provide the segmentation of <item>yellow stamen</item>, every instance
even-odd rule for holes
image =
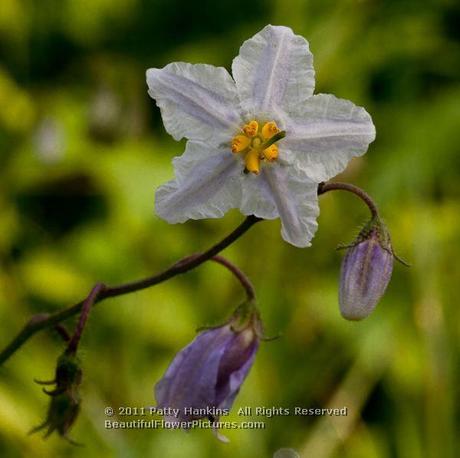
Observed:
[[[274,144],[272,145],[264,150],[263,151],[264,158],[271,162],[277,159],[278,157],[278,146]]]
[[[243,126],[241,131],[231,140],[231,151],[234,153],[241,153],[242,159],[245,165],[244,173],[249,173],[260,174],[261,161],[272,162],[278,158],[279,153],[278,146],[274,144],[285,136],[285,132],[282,133],[274,121],[265,122],[260,129],[258,121],[252,120]]]
[[[252,149],[246,154],[245,159],[245,167],[247,171],[257,174],[259,174],[260,170],[260,160],[259,153],[256,149]]]
[[[280,131],[275,122],[271,121],[264,124],[262,128],[262,136],[266,139],[268,139],[279,132],[281,132]]]
[[[250,140],[247,136],[243,135],[238,135],[233,138],[231,146],[231,149],[233,153],[240,153],[250,145]]]
[[[243,132],[249,137],[253,137],[257,135],[259,126],[257,121],[253,120],[250,121],[250,122],[243,127]]]

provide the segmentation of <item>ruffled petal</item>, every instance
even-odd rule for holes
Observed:
[[[170,223],[181,223],[189,219],[216,218],[222,217],[229,209],[238,207],[241,200],[241,183],[243,166],[236,156],[232,154],[228,148],[213,148],[202,143],[188,142],[184,154],[173,161],[175,170],[176,179],[168,182],[157,189],[155,209],[158,215]]]
[[[243,195],[240,209],[242,213],[248,215],[252,214],[261,218],[270,219],[280,217],[282,225],[282,238],[296,247],[301,247],[311,246],[310,241],[313,237],[317,227],[316,219],[319,214],[319,210],[317,194],[317,184],[308,178],[305,172],[291,165],[283,163],[275,163],[273,164],[265,164],[259,175],[247,174],[242,182]]]
[[[317,182],[325,181],[342,172],[352,157],[363,155],[367,150],[368,146],[375,138],[375,128],[371,118],[364,108],[356,106],[352,102],[337,98],[332,95],[321,94],[310,97],[304,107],[303,112],[298,117],[292,117],[287,121],[286,134],[282,146],[289,160],[305,171],[308,177]]]
[[[147,81],[149,88],[149,95],[156,100],[157,104],[161,110],[163,121],[166,129],[177,141],[184,137],[192,140],[209,142],[215,145],[225,142],[230,142],[231,138],[241,125],[241,118],[239,113],[237,92],[234,81],[226,70],[222,67],[215,67],[211,65],[199,64],[194,65],[180,62],[168,64],[162,69],[150,68],[147,72]]]
[[[162,378],[155,386],[155,396],[159,408],[171,408],[180,409],[179,418],[171,418],[172,422],[192,419],[191,415],[185,414],[185,408],[203,408],[214,406],[215,398],[215,388],[220,361],[229,342],[235,337],[229,326],[225,326],[200,333],[190,344],[178,353]]]
[[[298,110],[313,93],[314,87],[314,80],[313,57],[309,49],[308,42],[302,37],[294,34],[289,27],[267,25],[264,29],[248,40],[241,46],[239,55],[233,60],[232,71],[238,90],[242,106],[249,116],[277,115],[282,118],[282,112],[293,112]]]

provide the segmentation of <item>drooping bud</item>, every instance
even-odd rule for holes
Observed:
[[[208,418],[213,422],[218,421],[220,415],[230,409],[237,394],[253,363],[262,333],[262,326],[257,309],[252,303],[246,303],[239,307],[224,325],[204,330],[186,347],[177,354],[163,377],[155,386],[155,395],[157,402],[157,408],[174,413],[174,415],[165,415],[165,420],[174,423]],[[218,439],[225,440],[223,436],[217,435]]]
[[[81,400],[79,393],[79,389],[82,378],[82,373],[78,359],[75,355],[71,355],[64,353],[58,360],[55,375],[55,379],[51,381],[35,381],[43,385],[50,385],[55,384],[54,390],[42,390],[51,397],[51,401],[49,405],[46,420],[41,424],[33,429],[30,433],[34,433],[46,428],[45,438],[55,431],[74,445],[79,445],[67,436],[79,413]]]
[[[393,266],[393,253],[390,238],[388,231],[381,220],[375,217],[365,226],[354,243],[349,248],[342,262],[339,295],[339,303],[342,316],[349,320],[360,320],[367,317],[374,309],[383,295],[390,280]]]

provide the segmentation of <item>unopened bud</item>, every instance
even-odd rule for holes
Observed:
[[[76,356],[64,353],[58,360],[54,380],[47,382],[43,382],[37,381],[37,383],[45,385],[55,384],[54,390],[42,390],[52,398],[48,408],[47,416],[44,422],[33,429],[30,433],[34,433],[46,428],[45,438],[55,431],[75,445],[79,445],[67,437],[67,434],[74,423],[80,410],[80,405],[81,399],[79,393],[79,389],[82,377],[82,373],[79,362]]]
[[[393,266],[393,254],[389,234],[383,223],[376,218],[369,222],[359,235],[356,241],[348,250],[342,262],[339,295],[339,303],[342,316],[349,320],[360,320],[366,317],[372,312],[383,295],[390,280]]]
[[[227,412],[231,407],[235,398],[253,363],[259,344],[262,327],[258,311],[253,303],[246,303],[238,308],[227,323],[217,327],[209,328],[202,332],[187,346],[178,353],[167,370],[164,376],[155,386],[155,396],[160,409],[178,409],[175,417],[166,415],[166,421],[188,421],[208,417],[212,423],[217,422],[221,414]],[[215,428],[215,433],[220,440],[226,440]]]

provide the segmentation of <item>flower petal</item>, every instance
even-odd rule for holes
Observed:
[[[247,215],[251,214],[266,219],[272,219],[280,217],[282,225],[281,233],[284,240],[298,247],[311,246],[310,241],[313,237],[317,227],[316,219],[319,214],[319,210],[317,194],[317,184],[309,179],[303,171],[284,163],[276,163],[272,164],[264,164],[259,175],[248,174],[242,182],[243,195],[240,210]]]
[[[159,216],[170,223],[184,222],[188,219],[217,218],[223,216],[229,209],[238,207],[241,200],[241,182],[243,166],[236,156],[231,153],[228,148],[212,148],[202,143],[188,142],[184,154],[173,161],[177,180],[172,180],[158,188],[156,194],[156,211]]]
[[[223,141],[228,142],[241,123],[241,119],[238,108],[238,99],[235,84],[228,72],[222,67],[215,67],[211,65],[199,64],[194,65],[180,62],[168,64],[162,69],[150,68],[147,72],[147,81],[149,88],[149,95],[155,99],[161,110],[163,121],[166,129],[177,141],[184,137],[192,140],[212,142],[215,146]]]
[[[366,152],[369,144],[375,139],[375,128],[371,118],[364,108],[356,106],[352,102],[337,98],[332,95],[321,94],[310,97],[304,107],[303,111],[299,116],[291,118],[288,124],[286,136],[283,140],[282,147],[290,160],[305,171],[309,178],[317,182],[328,180],[345,169],[346,165],[353,156],[360,156]]]
[[[184,408],[204,408],[214,406],[215,398],[215,388],[220,361],[229,342],[233,339],[234,335],[228,326],[201,332],[190,344],[178,353],[162,378],[155,386],[155,396],[159,408],[173,408],[181,410],[179,418],[171,418],[172,422],[191,419],[190,415],[185,414]]]
[[[216,388],[216,406],[223,409],[230,409],[238,393],[241,386],[253,364],[259,344],[258,340],[254,340],[248,348],[244,350],[241,356],[234,355],[233,358],[237,357],[241,363],[238,368],[231,371],[224,371],[222,374],[222,362],[226,359],[229,348],[231,344],[227,345],[227,351],[223,356],[221,361]]]
[[[260,115],[266,113],[274,114],[282,111],[289,112],[296,111],[313,94],[314,81],[313,57],[309,49],[308,42],[302,37],[294,34],[289,27],[267,25],[264,29],[248,40],[244,42],[240,49],[240,54],[233,60],[232,71],[238,90],[242,106],[247,111],[249,116]]]

